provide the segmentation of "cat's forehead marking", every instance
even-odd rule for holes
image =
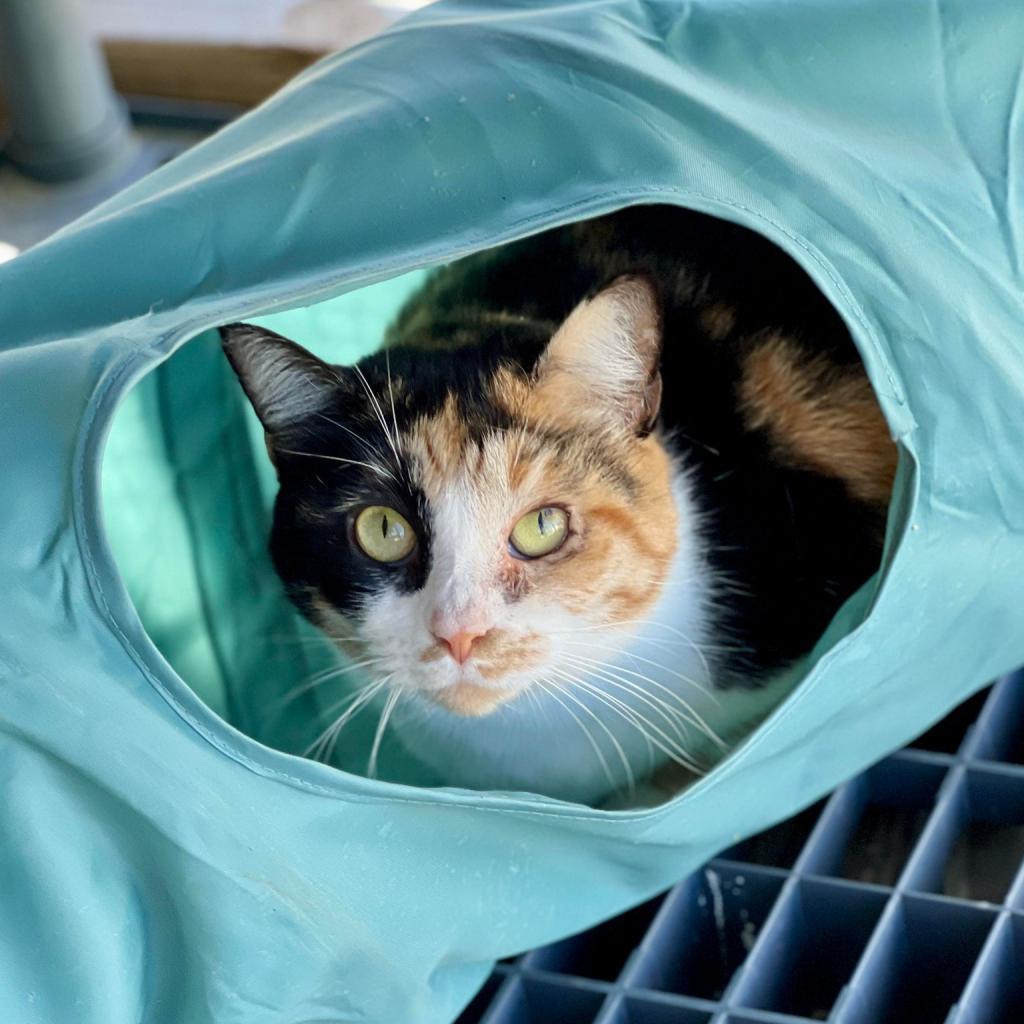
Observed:
[[[436,414],[418,419],[414,424],[405,447],[418,463],[422,478],[420,482],[429,497],[451,482],[452,476],[460,468],[467,439],[465,424],[453,394],[449,396]]]
[[[580,556],[563,562],[545,583],[545,594],[577,612],[586,612],[596,599],[605,603],[613,616],[623,617],[642,612],[658,588],[654,586],[674,552],[675,511],[669,496],[670,459],[654,437],[630,446],[596,454],[591,438],[533,427],[513,408],[511,420],[520,424],[475,438],[466,428],[457,403],[452,397],[435,416],[421,418],[410,431],[405,448],[416,467],[415,476],[435,516],[446,519],[435,523],[435,565],[444,573],[460,559],[467,570],[472,561],[481,573],[490,565],[489,579],[517,598],[530,591],[534,572],[545,572],[545,565],[524,570],[525,563],[513,563],[516,579],[504,579],[501,566],[502,540],[513,518],[541,501],[564,502],[575,509],[587,535]]]
[[[456,507],[475,518],[491,519],[505,515],[504,508],[512,494],[529,481],[522,473],[512,474],[507,435],[502,430],[476,437],[468,428],[454,396],[449,396],[438,413],[417,419],[405,439],[403,447],[409,457],[414,476],[428,502],[436,511],[443,506],[451,510]]]
[[[627,452],[594,436],[528,423],[525,417],[510,417],[510,425],[483,430],[469,430],[456,401],[451,397],[437,414],[416,421],[403,446],[415,468],[415,478],[428,500],[435,503],[455,489],[474,495],[472,504],[479,509],[494,508],[495,500],[524,501],[567,500],[591,478],[597,478],[630,499],[637,496],[638,484]],[[517,511],[510,507],[505,514]]]
[[[581,410],[564,400],[559,401],[549,390],[532,388],[524,375],[502,366],[492,377],[490,387],[492,399],[510,419],[519,435],[518,445],[527,449],[531,446],[557,455],[563,471],[580,480],[592,474],[602,475],[607,482],[632,498],[637,495],[637,481],[632,471],[629,446],[620,435],[606,434],[594,428],[593,421],[580,416]]]

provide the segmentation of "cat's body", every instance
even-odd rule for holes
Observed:
[[[590,801],[666,758],[705,766],[722,752],[715,731],[730,741],[770,706],[840,605],[876,568],[896,453],[854,347],[839,317],[802,271],[770,243],[736,226],[670,207],[639,207],[494,249],[438,270],[406,306],[388,334],[385,350],[351,370],[328,368],[283,343],[241,326],[225,330],[225,346],[265,424],[282,485],[271,544],[276,566],[302,610],[329,632],[343,631],[381,661],[390,684],[418,694],[389,708],[404,742],[458,785],[529,789]],[[361,540],[368,505],[388,544],[415,544],[394,563],[375,561]],[[522,529],[530,544],[559,544],[530,558],[515,546]]]

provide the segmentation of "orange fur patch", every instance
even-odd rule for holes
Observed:
[[[885,505],[889,500],[897,463],[897,450],[868,378],[861,367],[839,367],[820,354],[810,355],[792,340],[776,334],[753,350],[744,361],[739,391],[741,409],[749,429],[767,431],[778,458],[794,466],[811,469],[843,480],[853,498],[875,505]]]
[[[454,400],[449,397],[439,413],[432,417],[419,421],[412,430],[405,446],[418,465],[421,486],[428,496],[440,493],[450,482],[454,473],[461,467],[466,454],[467,435],[464,422]]]
[[[609,622],[640,617],[654,602],[662,589],[654,582],[664,578],[677,546],[677,513],[670,491],[671,471],[669,456],[654,438],[634,443],[636,450],[632,473],[642,484],[636,497],[628,497],[599,477],[589,478],[574,499],[583,533],[579,551],[571,558],[550,567],[550,578],[543,580],[548,593],[574,613]]]
[[[431,698],[454,713],[467,717],[483,717],[516,695],[511,689],[502,689],[483,687],[467,683],[460,683],[428,693]]]
[[[653,524],[639,518],[635,509],[622,505],[602,505],[589,510],[590,520],[601,520],[612,530],[630,541],[645,560],[658,560],[662,554],[656,543],[652,543],[647,535]]]
[[[477,670],[484,679],[499,679],[507,673],[522,671],[535,665],[543,659],[545,644],[537,634],[529,634],[511,638],[506,630],[492,630],[474,644],[473,651],[474,662]]]
[[[724,340],[734,329],[736,322],[736,314],[732,309],[721,303],[715,303],[705,308],[700,315],[701,324],[709,336],[716,341]]]
[[[506,366],[500,366],[491,378],[489,391],[491,399],[496,406],[510,412],[514,410],[522,409],[528,401],[530,392],[529,382],[524,374]]]
[[[445,646],[440,641],[430,646],[423,650],[418,659],[421,663],[428,664],[440,660],[446,656],[447,652]]]

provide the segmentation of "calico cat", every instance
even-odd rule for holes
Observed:
[[[375,680],[359,700],[379,693],[401,741],[454,785],[537,791],[590,803],[630,787],[668,761],[697,773],[707,768],[783,695],[836,610],[877,568],[897,452],[843,320],[794,261],[752,231],[694,212],[652,204],[552,230],[438,268],[399,313],[380,352],[351,367],[327,365],[289,340],[244,323],[221,328],[225,351],[262,423],[280,483],[270,541],[273,562],[296,606],[349,653],[372,661]]]

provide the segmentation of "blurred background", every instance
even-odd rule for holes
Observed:
[[[264,99],[323,54],[348,47],[379,33],[409,11],[424,6],[430,0],[0,0],[0,261],[8,260]]]

